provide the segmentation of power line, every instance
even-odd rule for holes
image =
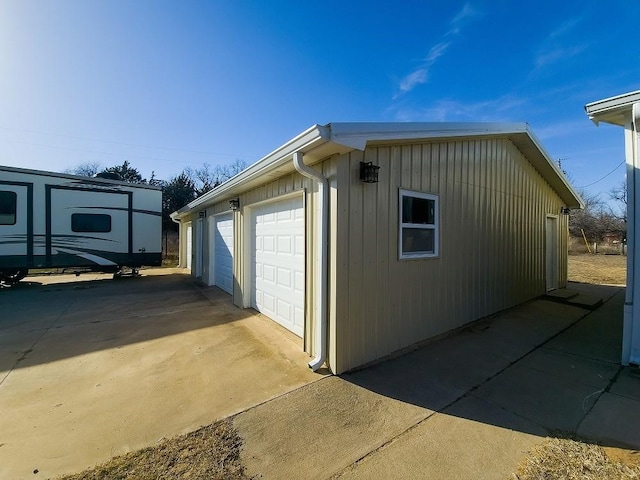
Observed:
[[[163,158],[129,154],[98,151],[94,150],[71,147],[60,146],[30,142],[26,142],[11,140],[3,140],[3,142],[7,142],[27,145],[36,146],[81,152],[119,157],[128,159],[133,158],[152,160],[156,161],[176,163],[190,164],[197,163],[192,161],[182,161],[173,159]]]
[[[605,175],[599,179],[594,182],[590,183],[590,184],[578,187],[579,188],[586,188],[596,184],[603,180],[613,173],[622,165],[626,162],[624,160],[618,164],[615,168]]]
[[[0,129],[45,135],[82,140],[91,141],[137,147],[176,151],[218,156],[241,157],[250,158],[254,157],[253,155],[212,152],[203,151],[190,149],[156,146],[123,142],[110,140],[105,140],[87,137],[62,134],[15,128],[11,127],[0,126]],[[18,143],[23,143],[28,144],[27,142],[15,142]]]

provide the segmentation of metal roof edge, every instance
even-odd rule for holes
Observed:
[[[630,111],[631,106],[635,103],[640,102],[640,90],[638,90],[592,102],[585,105],[585,111],[588,116],[596,125],[601,121],[618,125],[624,125],[625,117],[625,112]]]
[[[571,196],[575,200],[581,210],[585,207],[585,203],[580,195],[570,183],[565,175],[544,147],[532,130],[531,130],[527,124],[527,129],[526,134],[541,154],[560,180]],[[570,206],[570,202],[565,198],[562,199]]]
[[[297,151],[308,152],[321,145],[328,143],[353,149],[364,150],[368,143],[372,142],[484,136],[489,135],[511,137],[524,134],[528,141],[540,155],[542,161],[540,174],[556,189],[560,187],[563,191],[558,192],[569,206],[584,208],[583,201],[525,122],[511,123],[495,123],[465,122],[461,123],[439,122],[336,122],[325,126],[315,125],[306,130],[235,176],[170,215],[172,219],[180,219],[186,214],[232,195],[238,193],[241,185],[254,180],[283,165],[292,159],[292,155]]]
[[[377,141],[407,140],[418,139],[444,138],[474,136],[508,134],[526,131],[529,126],[525,123],[494,123],[472,122],[362,122],[344,123],[339,122],[329,124],[332,142],[364,151],[367,143]]]
[[[198,208],[214,202],[219,198],[229,195],[240,185],[258,177],[279,166],[289,161],[293,154],[298,151],[307,151],[330,140],[330,131],[328,127],[316,124],[273,151],[233,177],[171,214],[171,219],[179,219],[185,214]]]

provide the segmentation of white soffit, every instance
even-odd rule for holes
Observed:
[[[585,110],[590,119],[596,123],[603,122],[621,126],[624,126],[630,119],[631,106],[635,103],[640,102],[640,90],[608,98],[587,104]]]

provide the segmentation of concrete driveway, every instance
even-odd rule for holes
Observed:
[[[107,460],[113,456],[153,444],[162,438],[184,433],[267,401],[323,377],[311,372],[306,365],[309,358],[302,351],[300,340],[251,310],[240,310],[231,304],[229,296],[218,289],[198,287],[184,271],[168,269],[144,270],[141,278],[113,281],[109,275],[91,274],[81,276],[31,277],[13,287],[0,290],[0,478],[35,478],[34,471],[41,478],[77,471]]]

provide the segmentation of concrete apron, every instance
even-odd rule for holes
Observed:
[[[632,395],[621,398],[622,393],[639,392],[640,378],[620,375],[619,358],[623,289],[602,287],[596,292],[604,298],[605,305],[592,313],[581,308],[538,299],[500,314],[490,320],[473,325],[469,329],[398,358],[351,374],[326,378],[237,415],[233,421],[244,441],[242,459],[251,477],[266,479],[299,478],[302,471],[304,478],[465,478],[488,479],[508,478],[527,451],[558,430],[575,432],[605,440],[605,446],[622,442],[640,449],[639,421],[629,421],[630,416],[640,418],[640,401],[634,402]],[[614,401],[628,410],[609,408]],[[627,382],[618,386],[619,378]]]
[[[199,288],[180,270],[145,270],[142,278],[113,281],[110,276],[98,275],[29,278],[25,283],[0,292],[0,472],[0,478],[33,478],[36,470],[42,478],[78,471],[103,462],[114,456],[154,444],[160,439],[191,431],[271,399],[323,377],[311,372],[305,364],[310,358],[301,350],[301,341],[269,320],[232,306],[228,295],[215,288]]]

